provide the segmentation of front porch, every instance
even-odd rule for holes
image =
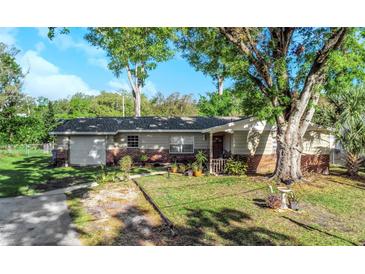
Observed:
[[[210,132],[209,135],[209,172],[212,174],[222,174],[224,171],[225,165],[229,157],[231,157],[231,155],[232,133],[222,132],[216,132],[214,133]]]

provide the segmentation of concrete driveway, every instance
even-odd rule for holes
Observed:
[[[4,198],[0,199],[0,245],[80,245],[77,235],[72,226],[70,215],[66,203],[66,195],[61,191],[52,191],[47,193],[36,196],[28,197],[20,196],[22,197]]]

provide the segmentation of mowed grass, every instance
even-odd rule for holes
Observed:
[[[139,184],[145,189],[166,216],[175,226],[180,238],[179,244],[214,245],[362,245],[365,241],[365,182],[360,178],[353,180],[338,173],[336,175],[326,176],[318,175],[307,178],[308,182],[295,185],[293,189],[299,197],[301,210],[297,212],[292,211],[282,212],[275,211],[266,207],[266,199],[269,194],[267,180],[261,177],[188,177],[179,175],[146,177],[137,179]]]
[[[21,195],[33,195],[40,191],[35,189],[36,185],[51,183],[54,185],[60,184],[60,187],[63,187],[65,182],[72,184],[86,183],[95,181],[97,176],[101,171],[101,167],[53,167],[50,162],[51,160],[51,155],[43,153],[42,151],[32,151],[29,155],[21,153],[15,153],[11,155],[0,155],[0,197],[16,196]],[[133,174],[147,173],[156,170],[136,167],[130,172]],[[108,167],[105,170],[108,174],[120,172],[118,167]]]
[[[34,188],[35,185],[41,184],[45,184],[52,181],[57,181],[61,182],[66,179],[74,181],[79,181],[79,183],[88,182],[95,180],[96,172],[100,172],[100,168],[86,168],[64,167],[55,168],[50,165],[51,156],[40,151],[39,152],[35,152],[28,156],[24,155],[5,155],[0,156],[0,197],[23,195],[31,195],[37,192]]]

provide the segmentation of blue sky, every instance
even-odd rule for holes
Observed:
[[[17,47],[20,51],[17,57],[18,62],[27,73],[23,89],[25,93],[35,97],[42,96],[52,99],[66,98],[77,92],[83,92],[89,94],[97,94],[102,90],[113,91],[123,88],[130,91],[125,73],[118,80],[107,68],[108,60],[104,52],[88,44],[82,37],[88,31],[84,28],[73,28],[69,35],[59,35],[51,42],[47,36],[47,28],[0,28],[0,42]],[[201,72],[197,72],[184,60],[178,55],[169,61],[159,64],[157,68],[152,71],[144,89],[144,94],[150,97],[159,91],[166,95],[176,91],[185,94],[193,94],[195,98],[199,98],[199,94],[203,94],[215,90],[215,86],[211,78],[204,76]]]

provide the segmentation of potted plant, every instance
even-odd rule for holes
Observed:
[[[203,173],[201,168],[200,168],[198,163],[196,162],[195,161],[192,165],[192,168],[193,174],[195,177],[199,177],[202,176],[202,172]]]
[[[178,167],[176,163],[176,162],[172,164],[171,165],[170,169],[172,173],[177,173]]]
[[[299,200],[297,196],[296,196],[294,192],[290,192],[288,196],[288,200],[289,208],[293,210],[298,211],[299,209]]]
[[[203,172],[203,167],[206,162],[207,162],[207,158],[203,151],[200,151],[196,154],[195,159],[196,159],[194,163],[193,164],[193,170],[194,176],[201,176]],[[195,172],[194,170],[195,168]]]

